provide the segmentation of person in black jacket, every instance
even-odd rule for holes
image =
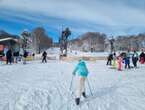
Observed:
[[[105,65],[112,65],[113,56],[112,52],[111,55],[110,53],[107,59],[107,64]]]
[[[11,65],[12,61],[12,50],[10,48],[6,53],[6,60],[7,58],[6,64],[10,63]]]
[[[24,59],[23,60],[23,64],[26,64],[26,59],[28,55],[28,52],[25,50],[23,55]]]
[[[42,63],[45,63],[43,62],[47,63],[47,52],[45,50],[42,55]]]
[[[137,68],[138,56],[138,54],[135,50],[132,56],[132,61],[135,68]]]

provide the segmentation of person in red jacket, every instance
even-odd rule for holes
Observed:
[[[144,64],[145,62],[145,54],[143,48],[142,51],[139,57],[140,57],[140,60],[139,60],[141,64]]]

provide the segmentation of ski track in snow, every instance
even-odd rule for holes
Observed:
[[[72,91],[69,91],[70,81],[72,76],[72,72],[77,62],[50,61],[46,64],[42,64],[39,60],[34,62],[30,62],[25,65],[21,64],[9,65],[0,65],[0,110],[145,110],[145,75],[144,73],[145,69],[145,65],[139,65],[139,68],[135,69],[128,70],[128,69],[121,72],[114,69],[111,69],[104,64],[107,63],[103,61],[91,62],[87,62],[88,67],[90,72],[89,78],[88,78],[91,88],[93,92],[93,96],[91,96],[87,83],[86,86],[86,92],[89,98],[85,99],[81,98],[81,102],[80,106],[76,106],[74,101],[75,95],[74,96],[75,90],[75,84],[73,83]]]

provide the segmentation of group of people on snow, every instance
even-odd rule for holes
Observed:
[[[36,59],[35,58],[35,53],[31,54],[29,54],[29,52],[25,50],[24,49],[23,53],[19,54],[21,53],[18,51],[16,51],[16,52],[11,49],[8,49],[5,54],[1,55],[0,57],[0,61],[3,60],[1,61],[6,61],[6,64],[10,64],[17,63],[20,61],[23,61],[23,64],[27,64],[26,63],[28,56],[32,56],[32,60]],[[41,57],[42,59],[42,63],[47,63],[47,52],[45,51],[44,50]]]
[[[11,49],[9,49],[6,54],[6,64],[11,64],[15,62],[16,63],[17,63],[19,58],[19,62],[22,56],[23,60],[23,64],[26,64],[26,62],[28,55],[28,53],[25,49],[23,55],[19,55],[19,52],[15,52],[13,53]],[[42,54],[42,63],[47,63],[47,53],[45,50]],[[34,52],[32,55],[32,56],[34,60],[35,55]]]
[[[145,54],[143,50],[142,51],[140,55],[136,52],[137,51],[131,52],[129,51],[121,53],[118,55],[115,53],[113,53],[109,54],[108,58],[107,59],[107,65],[111,65],[114,68],[120,70],[118,71],[122,71],[123,67],[123,63],[124,64],[124,68],[127,69],[127,68],[129,69],[135,67],[133,68],[137,68],[137,64],[138,60],[141,64],[144,64],[145,62]],[[87,96],[86,97],[85,87],[85,83],[87,79],[87,77],[89,73],[88,69],[84,60],[82,59],[80,59],[78,63],[73,72],[72,71],[73,76],[76,76],[76,80],[75,82],[77,83],[76,88],[76,92],[75,97],[76,95],[75,101],[76,105],[79,105],[80,103],[80,99],[82,95],[85,99]],[[14,54],[11,49],[9,49],[6,54],[7,61],[7,65],[9,62],[10,64],[14,61],[12,60],[14,55],[17,56],[19,56],[18,52],[16,55],[16,53]],[[47,63],[47,53],[45,50],[42,54],[42,63]],[[24,56],[24,60],[28,55],[27,51],[24,51],[23,58]],[[133,67],[131,64],[132,61]],[[26,63],[25,60],[24,61],[24,63]]]
[[[136,52],[138,51],[134,51],[132,52],[128,51],[123,53],[120,53],[117,57],[116,53],[111,53],[108,57],[107,61],[107,65],[111,65],[113,68],[117,68],[120,71],[124,70],[123,69],[123,65],[124,63],[124,68],[127,69],[127,68],[129,69],[135,67],[133,68],[137,68],[137,65],[138,61],[142,64],[144,64],[145,62],[145,54],[143,49],[141,53],[140,54],[140,55]],[[77,82],[76,89],[77,87],[76,92],[75,97],[76,95],[75,101],[76,105],[79,105],[80,103],[80,99],[82,95],[85,99],[87,96],[86,97],[85,86],[85,82],[89,73],[89,72],[86,65],[85,61],[82,59],[80,59],[76,67],[73,72],[73,75],[77,76],[76,77],[76,81],[74,82]],[[132,61],[133,67],[131,64]]]
[[[13,51],[12,49],[8,49],[5,53],[5,55],[3,52],[2,59],[3,57],[5,62],[6,60],[6,64],[10,64],[17,63],[20,61],[22,61],[23,58],[23,62],[25,65],[26,61],[25,59],[26,59],[28,55],[28,52],[26,51],[25,50],[23,54],[19,54],[21,53],[18,51]]]
[[[127,69],[127,68],[129,69],[135,67],[133,68],[137,68],[137,65],[138,61],[142,64],[144,64],[145,62],[145,54],[143,48],[142,51],[140,54],[140,56],[137,51],[133,50],[135,51],[131,52],[128,50],[127,52],[119,53],[118,57],[116,54],[117,53],[109,54],[109,55],[107,59],[107,64],[105,65],[111,65],[114,69],[116,68],[120,71],[124,70],[123,69],[123,65],[124,63],[124,68]],[[132,66],[131,64],[132,61]]]
[[[18,61],[21,61],[21,56],[19,52],[20,51],[14,52],[11,50],[13,49],[9,49],[6,53],[5,57],[6,55],[6,64],[18,63]]]
[[[28,52],[25,50],[23,54],[20,54],[19,51],[15,52],[13,52],[10,48],[6,53],[6,64],[18,63],[19,60],[20,62],[23,58],[23,64],[26,64],[26,59],[28,55]]]

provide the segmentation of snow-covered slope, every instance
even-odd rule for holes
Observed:
[[[71,95],[72,92],[69,91],[70,82],[72,77],[72,72],[77,62],[48,61],[48,64],[43,64],[38,61],[28,63],[27,65],[18,64],[12,65],[0,65],[0,110],[79,110],[77,109],[84,110],[145,110],[145,75],[144,73],[145,69],[145,65],[139,65],[138,69],[125,70],[121,72],[117,71],[118,70],[111,69],[105,65],[106,61],[88,62],[87,63],[90,73],[88,79],[91,86],[91,89],[93,93],[93,96],[91,96],[87,83],[86,84],[86,89],[88,97],[87,99],[82,99],[80,107],[77,107],[74,103],[74,94]],[[75,90],[75,81],[74,79],[73,87],[72,91]]]

